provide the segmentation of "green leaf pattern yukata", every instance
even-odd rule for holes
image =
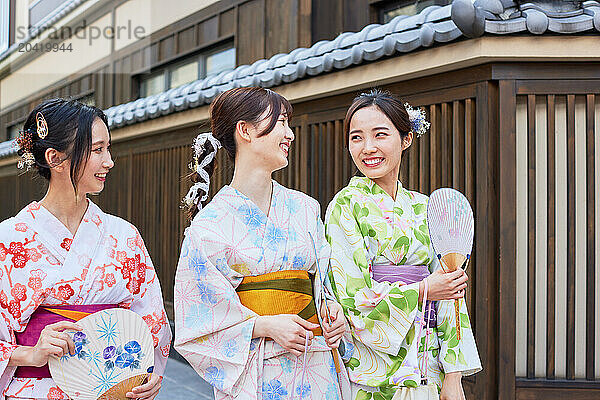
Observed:
[[[330,278],[336,295],[342,305],[351,325],[355,348],[352,358],[346,363],[353,388],[351,398],[380,400],[392,398],[398,386],[416,387],[421,381],[419,365],[424,353],[425,334],[418,341],[420,309],[418,302],[418,283],[410,284],[377,282],[372,279],[371,268],[372,264],[427,265],[431,273],[440,267],[430,242],[426,218],[428,197],[422,194],[406,190],[399,182],[395,201],[375,183],[366,177],[353,177],[348,185],[337,194],[328,207],[325,220],[327,238],[332,247]],[[464,299],[460,301],[462,336],[460,343],[456,337],[454,300],[437,301],[437,324],[429,335],[428,354],[428,379],[441,389],[444,373],[461,371],[464,377],[482,369],[465,304]]]

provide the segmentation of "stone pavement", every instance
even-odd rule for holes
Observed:
[[[166,370],[163,379],[162,387],[159,394],[155,400],[212,400],[214,399],[212,386],[199,377],[195,371],[186,363],[177,360],[173,358],[169,358],[167,364]]]

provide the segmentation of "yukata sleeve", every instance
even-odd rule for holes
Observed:
[[[398,355],[407,336],[414,335],[414,322],[418,312],[418,299],[419,283],[401,285],[397,283],[377,282],[371,279],[367,250],[356,213],[361,214],[364,210],[358,203],[353,205],[350,196],[340,196],[333,200],[328,209],[326,216],[326,236],[332,248],[330,276],[334,292],[350,323],[354,338],[370,348],[391,355]]]
[[[141,262],[145,264],[145,268],[141,268],[142,264],[138,267],[138,276],[139,288],[133,288],[133,299],[130,309],[140,315],[150,328],[153,339],[155,358],[154,373],[162,376],[165,370],[171,344],[172,334],[163,303],[163,298],[160,283],[152,261],[144,244],[136,230],[136,250]]]
[[[17,367],[8,365],[13,352],[18,346],[15,341],[13,333],[8,321],[10,316],[7,317],[4,307],[0,312],[0,317],[2,320],[0,324],[0,393],[4,393],[12,380],[13,377]],[[2,284],[2,288],[6,285]]]
[[[26,303],[20,303],[24,296],[29,298],[30,294],[25,286],[20,283],[13,284],[9,276],[9,274],[13,267],[8,254],[8,250],[3,243],[0,242],[0,303],[2,306],[0,309],[0,394],[4,392],[11,382],[17,367],[8,365],[11,357],[14,351],[18,346],[14,336],[13,326],[19,326],[22,309]],[[15,298],[14,294],[18,294],[21,298]],[[15,287],[19,289],[15,291]]]
[[[463,376],[467,376],[479,372],[482,368],[471,325],[466,305],[465,298],[459,300],[460,306],[461,339],[458,341],[456,330],[456,317],[454,300],[441,300],[437,302],[437,331],[440,347],[440,351],[438,357],[443,369],[444,373],[461,372]],[[434,257],[430,268],[433,272],[441,267],[439,261]]]
[[[317,272],[320,276],[325,297],[329,301],[339,302],[333,293],[333,290],[329,276],[329,271],[331,252],[331,247],[325,236],[325,229],[320,216],[319,206],[317,202],[316,223],[314,233],[314,240],[316,248],[318,268]],[[347,320],[345,318],[346,331],[342,338],[342,342],[338,348],[339,354],[343,361],[347,362],[351,358],[354,348],[351,331]],[[317,306],[317,310],[320,310],[320,297],[318,300]],[[321,318],[327,318],[324,314]]]
[[[193,232],[193,228],[188,228],[182,247],[175,278],[175,338],[174,347],[190,364],[202,378],[221,391],[234,397],[240,393],[249,370],[251,348],[254,348],[252,338],[256,314],[242,305],[232,285],[219,268],[228,268],[227,265],[214,265],[208,258],[202,243]]]

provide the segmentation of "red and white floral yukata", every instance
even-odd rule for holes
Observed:
[[[36,399],[68,399],[67,395],[59,389],[51,378],[19,378],[14,376],[17,367],[8,366],[9,359],[16,345],[15,334],[24,330],[33,312],[41,305],[74,305],[111,304],[137,312],[150,327],[153,336],[155,349],[155,365],[154,372],[162,376],[167,362],[171,338],[171,332],[163,304],[161,288],[151,260],[140,234],[134,226],[125,220],[105,213],[88,199],[88,208],[74,237],[57,218],[37,202],[31,203],[15,216],[0,223],[0,392],[3,398]]]

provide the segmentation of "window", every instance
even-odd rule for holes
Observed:
[[[387,23],[397,16],[402,15],[416,15],[426,8],[433,5],[441,5],[439,6],[450,4],[452,0],[405,0],[401,1],[386,1],[378,4],[379,12],[379,19],[381,23]]]
[[[193,61],[182,65],[173,69],[171,72],[171,78],[170,87],[177,87],[196,80],[198,79],[199,70],[197,61]]]
[[[7,129],[7,139],[10,140],[16,138],[19,134],[19,133],[22,128],[22,124],[24,123],[20,122],[22,123],[17,123],[13,125],[8,126]]]
[[[182,61],[168,65],[150,74],[144,75],[139,77],[139,97],[146,97],[161,93],[172,88],[178,87],[205,77],[211,75],[217,74],[223,71],[234,69],[236,65],[236,52],[234,47],[227,46],[209,52],[205,52],[189,57]]]
[[[9,1],[1,1],[0,4],[0,53],[4,51],[9,48],[10,28],[10,12]]]
[[[54,15],[67,5],[67,3],[70,3],[74,0],[35,0],[29,7],[29,22],[30,26],[35,26],[44,20],[49,18]]]
[[[145,78],[141,81],[140,88],[140,96],[143,97],[151,96],[163,92],[165,89],[165,73],[163,72],[147,78]]]
[[[235,66],[235,56],[236,58],[235,48],[231,48],[226,50],[214,53],[206,57],[206,76],[216,74],[228,69],[233,69]]]

